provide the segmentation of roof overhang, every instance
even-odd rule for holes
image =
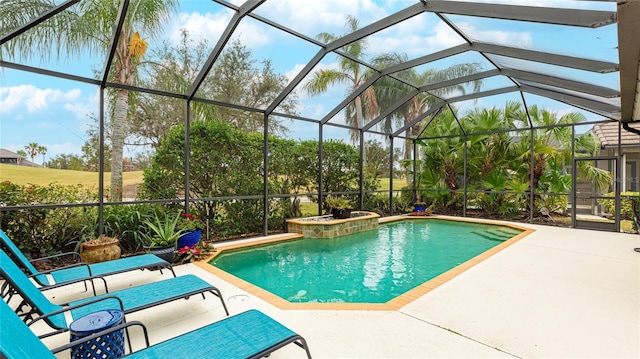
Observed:
[[[639,76],[640,58],[640,22],[640,1],[632,0],[619,0],[617,9],[618,19],[618,41],[620,77],[621,107],[621,122],[627,122],[640,121],[640,80]]]

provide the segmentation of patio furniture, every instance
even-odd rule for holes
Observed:
[[[71,358],[95,359],[118,358],[123,357],[125,352],[124,345],[124,329],[109,331],[107,330],[124,323],[124,311],[113,309],[106,310],[94,312],[75,320],[69,325],[70,333],[70,342],[80,342],[71,348]],[[104,334],[84,341],[79,340],[104,331],[108,332]]]
[[[42,289],[40,290],[45,290],[82,281],[85,282],[85,291],[86,289],[86,281],[90,281],[93,287],[93,279],[106,276],[135,270],[152,269],[160,268],[161,274],[163,268],[170,270],[175,278],[176,276],[170,263],[152,254],[147,254],[118,259],[116,260],[92,264],[78,263],[68,266],[47,271],[40,272],[34,267],[32,263],[20,250],[6,234],[4,231],[0,230],[0,242],[18,263],[18,265],[26,269],[30,275]],[[39,260],[44,260],[66,255],[79,255],[73,252],[54,256],[36,259]],[[106,281],[101,278],[104,283],[106,292],[108,292]],[[3,297],[6,295],[4,286],[1,292]],[[93,288],[93,294],[96,295],[95,286]],[[52,277],[51,281],[48,275]]]
[[[75,301],[60,305],[52,303],[32,282],[8,256],[4,251],[0,250],[0,274],[7,282],[9,286],[18,293],[22,300],[16,311],[23,319],[28,326],[39,320],[44,320],[54,331],[44,337],[56,334],[69,330],[64,312],[70,312],[71,319],[81,317],[95,311],[109,309],[120,309],[126,313],[130,313],[180,299],[187,299],[194,295],[200,294],[205,298],[204,293],[210,292],[219,298],[227,315],[229,315],[226,305],[219,290],[195,275],[186,275],[150,283]]]
[[[49,350],[19,318],[6,303],[2,302],[0,306],[0,314],[3,330],[0,330],[0,354],[8,359],[27,358],[55,358],[54,354],[68,349],[99,336],[131,326],[138,326],[142,327],[147,347],[125,356],[129,358],[153,358],[157,359],[170,358],[262,358],[291,343],[298,345],[305,350],[308,359],[312,358],[306,342],[304,338],[258,310],[250,310],[224,319],[204,327],[181,335],[163,342],[150,346],[146,329],[142,323],[134,321],[115,326],[105,331],[100,332],[71,343]]]

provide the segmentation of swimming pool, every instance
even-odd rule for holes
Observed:
[[[488,224],[433,219],[397,221],[382,225],[377,230],[329,239],[299,239],[233,250],[224,251],[208,262],[218,268],[292,303],[385,303],[409,291],[492,248],[521,233],[524,229]]]

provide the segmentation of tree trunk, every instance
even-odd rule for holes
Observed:
[[[112,201],[122,201],[123,179],[123,159],[124,135],[124,131],[127,113],[128,103],[128,90],[118,90],[116,97],[116,100],[112,125],[111,143],[112,147],[111,168],[110,197]]]
[[[356,127],[360,128],[364,126],[362,107],[362,100],[360,96],[355,97],[356,115]],[[352,141],[356,144],[358,143],[360,132],[359,130],[351,130],[351,135]]]
[[[112,153],[111,164],[110,197],[112,201],[121,201],[123,189],[123,150],[124,146],[125,130],[129,105],[128,96],[129,91],[121,89],[117,91],[113,116],[112,121],[111,146]],[[133,85],[135,81],[136,67],[130,54],[128,46],[131,36],[130,32],[125,26],[118,41],[117,48],[117,57],[114,66],[114,71],[116,82],[129,86]]]

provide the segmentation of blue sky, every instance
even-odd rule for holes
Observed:
[[[0,78],[0,147],[15,151],[34,141],[48,148],[46,159],[62,153],[80,153],[91,118],[98,115],[98,89],[94,86],[4,68]],[[500,21],[453,15],[448,17],[474,39],[505,45],[617,62],[617,31],[615,25],[594,29],[573,28],[511,21]],[[363,27],[418,1],[328,0],[318,1],[268,0],[255,12],[312,38],[322,30],[338,35],[345,33],[345,15],[350,14],[356,16]],[[386,52],[404,52],[410,58],[445,49],[464,41],[433,14],[425,13],[367,38],[369,46],[365,60]],[[252,52],[256,60],[271,58],[276,70],[292,79],[318,51],[317,47],[247,17],[237,29],[236,35]],[[161,38],[149,40],[149,52],[158,47],[162,40],[178,43],[180,28],[186,28],[195,39],[206,38],[212,46],[226,26],[233,12],[208,0],[181,1],[177,12],[166,25]],[[92,78],[94,70],[102,68],[103,56],[84,54],[80,59],[72,58],[59,62],[44,63],[38,59],[6,58],[11,61]],[[320,119],[344,98],[346,87],[336,86],[320,96],[310,97],[299,91],[300,115]],[[594,83],[618,89],[617,74],[605,75],[559,70],[547,65],[539,65],[534,70]],[[510,4],[594,7],[605,10],[615,10],[615,3],[576,1],[487,1]],[[455,104],[463,110],[478,106],[503,106],[506,100],[520,100],[519,93],[514,93]],[[533,95],[526,95],[528,105],[537,104],[563,114],[572,111],[580,111],[573,107]],[[296,139],[317,138],[317,125],[291,122],[289,137]],[[427,64],[424,68],[444,68],[455,61],[487,61],[475,53],[470,53],[458,58]],[[325,138],[346,138],[349,131],[333,127],[325,127]],[[498,78],[486,81],[483,90],[488,90],[504,86],[506,80]],[[317,68],[331,68],[336,66],[336,56],[326,56]],[[589,120],[600,120],[599,116],[584,112]],[[331,122],[344,123],[341,113]],[[132,156],[135,149],[125,149],[125,156]]]

